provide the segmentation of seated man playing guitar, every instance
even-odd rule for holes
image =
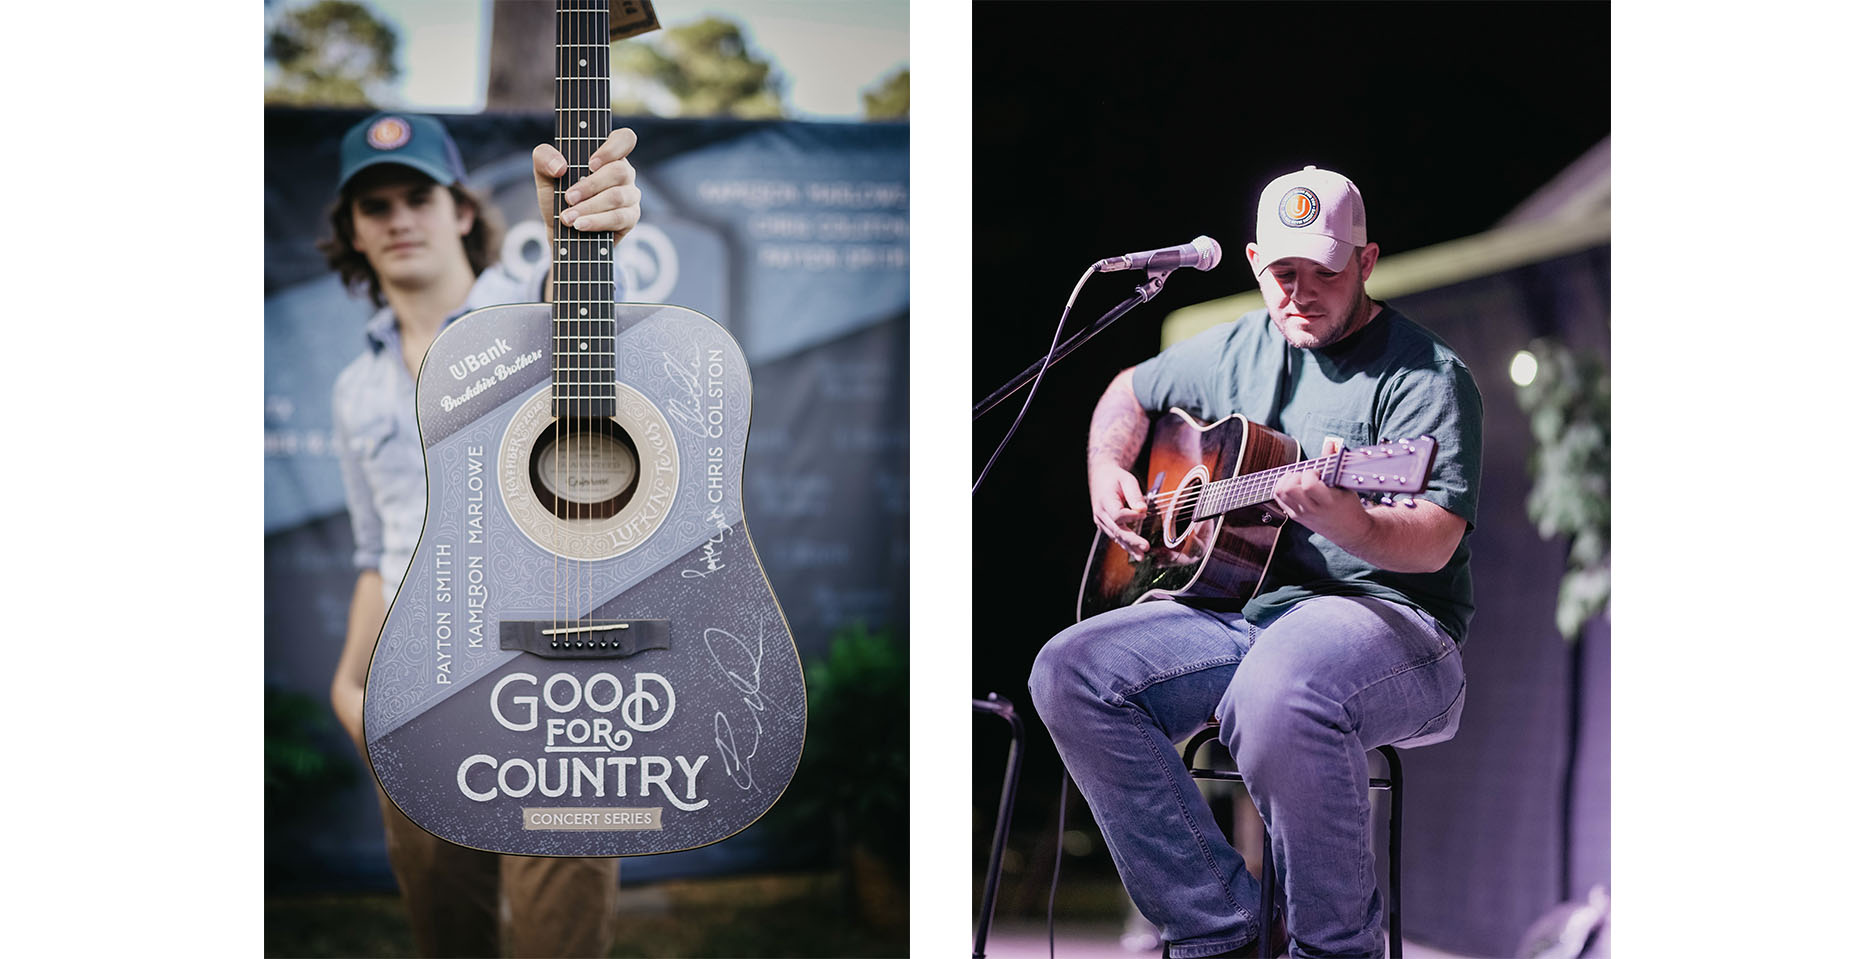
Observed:
[[[1437,451],[1415,503],[1367,503],[1340,470],[1341,455],[1272,474],[1266,504],[1222,513],[1221,522],[1277,527],[1261,541],[1274,546],[1235,597],[1183,593],[1170,602],[1133,592],[1104,607],[1083,596],[1083,621],[1055,636],[1039,653],[1029,682],[1035,706],[1096,818],[1131,897],[1179,958],[1250,953],[1266,930],[1255,928],[1259,888],[1212,818],[1174,746],[1214,717],[1270,833],[1295,956],[1381,955],[1383,918],[1368,839],[1367,750],[1378,745],[1439,743],[1456,733],[1466,688],[1459,652],[1473,608],[1468,546],[1480,475],[1482,400],[1468,368],[1449,346],[1364,290],[1378,258],[1358,189],[1342,175],[1309,167],[1271,182],[1258,199],[1257,241],[1245,247],[1267,307],[1208,330],[1117,376],[1097,404],[1090,431],[1089,480],[1094,519],[1114,560],[1090,559],[1089,591],[1106,568],[1175,555],[1180,539],[1217,535],[1193,524],[1206,510],[1188,510],[1184,527],[1160,513],[1187,509],[1179,475],[1133,475],[1153,414],[1184,409],[1204,423],[1238,413],[1296,438],[1287,448],[1309,456],[1408,436]]]

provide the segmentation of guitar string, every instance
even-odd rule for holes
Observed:
[[[564,599],[569,627],[577,628],[579,615],[577,605],[581,567],[578,546],[579,503],[570,496],[577,467],[575,445],[580,437],[581,417],[586,413],[581,386],[583,376],[579,351],[569,348],[567,368],[567,418],[562,457],[562,489],[567,497],[564,512],[569,544],[567,594]],[[569,47],[567,68],[558,79],[564,100],[576,108],[567,118],[566,136],[560,146],[568,167],[565,177],[568,188],[584,170],[573,136],[580,114],[579,88],[571,80],[571,56],[578,47]],[[584,300],[584,255],[580,235],[562,220],[555,224],[567,238],[563,246],[569,253],[569,292],[574,301]],[[577,16],[570,3],[566,12],[566,32],[570,43],[579,43]],[[575,336],[584,335],[584,325],[575,311],[579,308],[569,304],[567,314],[570,330]],[[570,642],[577,642],[579,633],[565,633]]]
[[[1273,490],[1274,483],[1284,475],[1305,470],[1312,470],[1332,464],[1335,457],[1331,456],[1295,463],[1255,473],[1226,478],[1205,483],[1200,488],[1215,497],[1234,494],[1255,489],[1267,483]],[[1151,500],[1169,500],[1181,494],[1187,487],[1181,488],[1147,498]]]
[[[1199,487],[1199,491],[1208,492],[1212,497],[1227,496],[1257,489],[1261,484],[1268,484],[1273,491],[1275,482],[1284,475],[1308,469],[1314,469],[1327,464],[1334,457],[1327,457],[1319,459],[1301,462],[1256,473],[1222,479],[1206,483]],[[1158,505],[1164,508],[1185,494],[1189,487],[1182,487],[1146,498],[1150,505]],[[1246,505],[1259,501],[1253,500]]]
[[[564,342],[557,334],[563,333],[566,292],[563,282],[567,277],[565,234],[561,227],[560,213],[564,206],[565,183],[556,181],[552,228],[550,236],[550,285],[554,302],[552,328],[555,357],[552,388],[553,442],[554,458],[550,504],[553,516],[554,568],[552,629],[563,629],[561,617],[561,566],[568,545],[558,491],[564,489],[561,477],[563,422],[566,404],[564,399],[567,357],[563,356]],[[556,22],[555,107],[562,106],[563,89],[559,77],[564,76],[566,60],[565,33],[565,14],[561,4],[556,4]],[[555,135],[557,147],[564,149],[566,132],[564,112],[555,109]]]
[[[569,348],[568,377],[568,423],[563,458],[564,466],[562,489],[568,498],[565,511],[570,540],[576,545],[580,506],[571,496],[571,484],[576,470],[574,444],[579,436],[580,418],[585,412],[581,384],[583,377],[579,352]],[[569,62],[558,80],[565,101],[575,108],[568,118],[567,138],[561,142],[562,153],[569,166],[565,178],[569,187],[579,178],[575,171],[584,172],[573,135],[582,113],[578,86],[570,80],[572,52],[580,48],[569,46]],[[570,253],[571,292],[575,300],[584,300],[584,254],[580,235],[562,220],[555,224],[567,237],[565,247]],[[569,555],[570,579],[566,601],[569,624],[577,628],[577,602],[581,564],[577,555]],[[569,3],[566,15],[566,32],[570,43],[580,43],[574,6]],[[584,335],[584,325],[573,310],[580,308],[569,305],[569,320],[574,336]],[[577,642],[579,633],[568,633],[571,642]],[[569,341],[576,346],[579,340]]]
[[[593,121],[592,139],[581,141],[589,169],[595,144],[602,144],[610,131],[609,87],[605,72],[609,62],[607,51],[599,46],[599,37],[591,34],[603,28],[605,18],[595,11],[586,18],[587,40],[593,52],[582,85],[588,98]],[[603,398],[608,391],[611,377],[604,363],[611,348],[610,343],[592,351],[590,379],[593,385],[593,432],[588,438],[587,452],[590,472],[600,469],[601,438],[609,435],[604,422],[609,413]],[[593,282],[591,294],[593,316],[588,335],[596,341],[605,335],[601,318],[611,312],[608,306],[596,301],[612,299],[608,279],[609,261],[614,252],[608,237],[602,232],[589,237],[591,245],[603,252],[589,265]],[[587,593],[582,603],[589,622],[597,622],[596,564],[587,563]],[[589,520],[598,518],[600,504],[595,501],[588,505]],[[602,492],[606,487],[595,484],[592,489]]]
[[[1286,475],[1329,465],[1337,457],[1333,455],[1253,473],[1204,483],[1195,488],[1183,487],[1147,498],[1149,510],[1155,507],[1163,514],[1175,520],[1188,519],[1196,513],[1205,497],[1209,498],[1208,516],[1267,501],[1272,498],[1276,482]],[[1225,502],[1240,501],[1233,505],[1221,506]]]
[[[609,103],[601,103],[601,94],[607,92],[602,78],[607,59],[591,32],[602,25],[604,17],[597,11],[581,7],[575,20],[576,50],[592,50],[574,72],[575,99],[581,102],[578,115],[588,117],[589,128],[575,133],[574,150],[587,176],[591,173],[592,144],[609,134]],[[599,349],[581,349],[581,374],[584,411],[581,453],[589,490],[600,490],[595,481],[605,411],[599,374],[604,372]],[[584,346],[598,340],[607,297],[602,295],[606,286],[601,270],[607,257],[592,255],[607,246],[602,237],[580,232],[582,281],[580,296],[582,313],[580,343]],[[594,562],[581,562],[581,587],[578,604],[584,626],[595,622]],[[579,506],[588,525],[597,517],[599,504],[587,499]]]
[[[576,438],[582,471],[574,470],[574,476],[583,476],[589,483],[592,478],[590,452],[595,441],[597,405],[594,395],[593,354],[589,348],[579,351],[580,430]],[[591,235],[574,230],[580,262],[579,300],[595,301],[593,254],[595,245]],[[575,592],[575,612],[582,626],[589,625],[589,597],[592,562],[583,558],[578,564],[579,580]],[[573,97],[580,109],[576,115],[593,120],[590,83],[586,81],[585,66],[574,68],[570,82]],[[582,175],[590,175],[590,143],[581,136],[593,131],[576,127],[570,146],[573,155],[579,158]],[[590,315],[596,304],[587,302],[580,308],[586,312],[579,314],[580,344],[589,346],[593,333]],[[573,30],[576,45],[589,42],[585,29],[588,18],[584,9],[576,7],[573,14]],[[592,505],[582,497],[575,507],[583,530],[592,517]],[[582,643],[587,634],[578,632]]]
[[[600,432],[599,416],[603,413],[603,404],[599,402],[598,350],[582,350],[587,409],[584,424],[586,430],[582,452],[585,462],[589,490],[600,490],[593,482]],[[585,113],[591,114],[591,130],[585,132],[590,136],[604,136],[606,131],[597,111],[597,64],[600,58],[597,49],[589,47],[593,52],[577,73],[578,96],[585,102]],[[601,308],[597,302],[602,285],[598,274],[600,257],[582,256],[591,262],[583,264],[588,282],[582,289],[581,300],[595,301],[586,306],[588,318],[582,320],[582,343],[587,343],[597,336],[596,322],[590,316]],[[583,588],[579,606],[587,626],[592,624],[594,612],[593,563],[588,561],[581,564]],[[586,174],[591,174],[592,140],[577,139],[578,151]],[[583,10],[578,30],[582,43],[594,43],[595,39],[586,33],[594,18]],[[580,234],[588,255],[604,245],[594,235]],[[597,505],[589,500],[582,503],[588,524],[597,516]]]
[[[570,327],[576,335],[554,339],[556,349],[554,471],[557,489],[571,494],[575,477],[592,477],[599,463],[600,397],[613,391],[610,372],[590,344],[598,340],[611,317],[590,312],[603,306],[609,314],[609,296],[603,296],[614,251],[609,241],[581,234],[558,218],[567,206],[565,190],[580,169],[590,172],[590,142],[603,141],[610,131],[609,52],[583,31],[605,32],[606,10],[565,7],[557,11],[556,101],[572,108],[555,111],[556,137],[568,166],[555,190],[553,287],[559,306],[554,312],[555,333]],[[593,565],[570,554],[578,541],[578,529],[595,518],[600,504],[555,494],[554,627],[591,624],[596,593]],[[579,50],[599,50],[602,54],[588,54],[578,70],[574,65]],[[569,313],[575,303],[584,313]],[[563,346],[572,341],[584,349]]]

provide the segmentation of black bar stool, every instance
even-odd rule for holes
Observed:
[[[1387,899],[1388,919],[1388,953],[1391,959],[1402,959],[1400,896],[1401,880],[1400,847],[1403,779],[1401,763],[1397,752],[1391,745],[1383,745],[1370,752],[1379,752],[1385,762],[1388,774],[1384,777],[1369,777],[1369,789],[1381,789],[1389,792],[1388,851],[1389,890]],[[1263,840],[1263,877],[1260,883],[1259,923],[1263,957],[1286,955],[1287,942],[1273,943],[1275,904],[1279,890],[1274,867],[1273,850],[1266,824]],[[1205,743],[1218,741],[1219,723],[1213,719],[1189,739],[1183,753],[1184,764],[1194,778],[1242,783],[1242,775],[1234,769],[1202,768],[1196,765],[1197,752]]]

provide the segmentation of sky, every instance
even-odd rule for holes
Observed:
[[[742,24],[755,52],[777,64],[790,81],[783,95],[792,115],[801,119],[857,119],[861,112],[861,92],[909,64],[909,4],[882,0],[657,0],[652,5],[663,27],[687,24],[712,13]],[[433,112],[478,112],[483,108],[491,2],[466,4],[459,0],[365,0],[400,33],[399,60],[404,74],[393,93],[406,108]],[[284,10],[306,5],[313,0],[294,0],[276,5]]]

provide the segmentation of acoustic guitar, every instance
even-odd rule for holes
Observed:
[[[1207,605],[1237,604],[1263,590],[1268,561],[1288,520],[1273,503],[1275,485],[1283,476],[1300,471],[1317,471],[1325,484],[1385,500],[1425,490],[1437,443],[1429,436],[1334,452],[1318,459],[1301,460],[1296,440],[1237,414],[1203,425],[1182,409],[1174,409],[1155,420],[1136,472],[1148,509],[1133,527],[1151,546],[1138,560],[1103,532],[1095,534],[1077,606],[1077,620],[1134,603],[1160,599],[1179,599]]]
[[[363,709],[368,758],[388,797],[420,827],[448,841],[501,854],[619,856],[671,852],[714,843],[747,828],[773,805],[793,777],[805,738],[805,690],[799,654],[744,524],[742,479],[751,410],[749,366],[733,338],[711,319],[681,306],[614,304],[612,235],[573,231],[554,219],[552,303],[494,307],[468,313],[441,331],[421,364],[415,396],[429,492],[423,532],[372,654]],[[569,163],[555,208],[611,128],[606,0],[556,0],[556,144]]]

